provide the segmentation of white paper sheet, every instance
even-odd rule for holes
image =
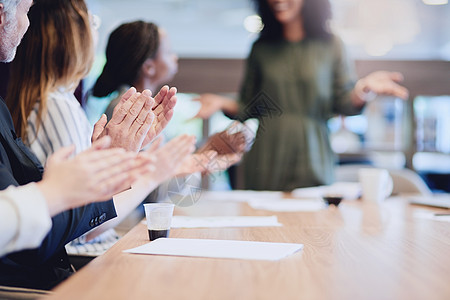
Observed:
[[[414,215],[415,218],[424,219],[434,220],[435,221],[450,222],[450,215],[446,215],[442,213],[440,216],[438,212],[436,215],[436,213],[421,211],[417,211],[419,212],[415,212]]]
[[[316,199],[295,199],[273,200],[260,200],[262,201],[254,200],[249,202],[249,204],[252,208],[280,212],[306,211],[318,211],[327,208],[323,200],[318,198]]]
[[[254,242],[250,241],[220,240],[197,239],[160,238],[142,246],[123,251],[129,253],[180,256],[217,258],[247,259],[250,260],[268,260],[272,261],[279,260],[300,250],[303,248],[303,244],[283,243]]]
[[[253,227],[276,226],[282,226],[282,224],[278,222],[277,216],[226,216],[204,217],[176,216],[173,216],[171,228],[206,228],[229,227]]]
[[[283,194],[282,192],[272,191],[263,191],[241,190],[234,190],[232,191],[206,191],[202,193],[201,200],[225,201],[240,202],[247,202],[251,199],[278,199],[282,198]]]

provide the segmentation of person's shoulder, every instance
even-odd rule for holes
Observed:
[[[324,39],[321,40],[321,42],[328,46],[336,51],[336,50],[340,51],[344,46],[344,42],[343,41],[338,35],[334,34],[330,34],[330,35],[328,38]]]
[[[269,54],[283,45],[283,40],[263,38],[259,37],[261,38],[259,38],[253,42],[252,47],[250,53],[251,56],[260,56],[265,57],[269,52]]]

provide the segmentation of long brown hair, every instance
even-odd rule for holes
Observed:
[[[11,73],[10,82],[8,87],[7,100],[13,119],[18,136],[26,137],[27,120],[36,102],[40,101],[37,128],[46,112],[47,95],[61,87],[75,88],[81,79],[86,76],[90,69],[94,58],[94,48],[89,20],[89,14],[84,0],[34,0],[34,4],[29,11],[30,26],[17,50],[16,57],[11,66]]]

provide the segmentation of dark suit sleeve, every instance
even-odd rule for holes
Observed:
[[[47,260],[57,252],[64,248],[65,245],[71,241],[101,224],[117,216],[112,199],[104,202],[96,203],[65,211],[57,215],[52,218],[53,226],[41,245],[38,249],[38,254],[39,260]]]
[[[78,237],[99,225],[117,216],[112,199],[104,202],[96,203],[65,211],[53,217],[52,220],[53,225],[50,231],[39,248],[32,250],[28,250],[17,253],[22,258],[20,260],[26,259],[31,265],[44,263],[46,261],[58,252],[62,250],[67,243]],[[0,190],[4,189],[11,185],[18,186],[17,182],[4,164],[0,163]],[[22,253],[27,255],[20,255]]]
[[[103,223],[115,217],[116,213],[113,202],[114,201],[110,200],[105,202],[95,203],[77,208],[65,211],[53,217],[52,220],[53,225],[40,247],[32,250],[26,250],[10,255],[8,259],[28,265],[40,265],[45,263],[55,255],[64,249],[65,245],[74,239]]]

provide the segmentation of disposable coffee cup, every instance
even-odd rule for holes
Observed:
[[[361,185],[362,193],[363,200],[378,203],[382,202],[391,195],[393,188],[393,180],[389,174],[388,170],[384,169],[372,168],[361,168],[358,173],[359,181]]]
[[[173,212],[174,208],[174,204],[170,203],[145,203],[144,206],[148,230],[149,240],[152,241],[158,238],[165,237],[165,238],[169,237],[170,230],[172,219]]]

